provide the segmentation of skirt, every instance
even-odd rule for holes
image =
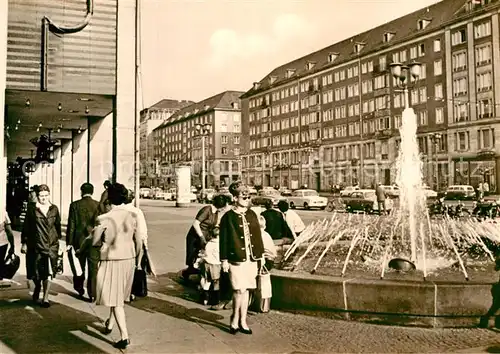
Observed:
[[[256,279],[258,271],[258,266],[257,262],[253,262],[249,260],[245,262],[237,263],[230,263],[230,269],[229,271],[230,275],[230,279],[233,290],[239,290],[243,291],[249,289],[255,289],[257,285],[256,283]]]
[[[96,286],[96,304],[111,307],[116,307],[123,306],[125,301],[128,301],[130,297],[133,283],[135,266],[135,259],[127,259],[125,260],[116,260],[100,261],[97,273]]]
[[[54,278],[57,268],[57,257],[52,257],[46,254],[42,254],[34,250],[28,249],[26,256],[27,279],[35,281],[42,281]]]

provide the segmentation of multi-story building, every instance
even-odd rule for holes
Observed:
[[[158,182],[158,161],[154,159],[154,141],[152,131],[162,123],[172,116],[176,112],[182,108],[194,103],[193,101],[181,100],[164,99],[150,107],[145,109],[140,112],[140,160],[141,162],[140,177],[141,186],[156,186]]]
[[[297,186],[304,185],[318,189],[327,189],[333,184],[349,185],[355,182],[367,187],[378,181],[386,184],[395,182],[395,164],[400,140],[398,131],[404,106],[404,96],[391,75],[389,64],[419,62],[422,66],[421,76],[408,82],[411,107],[415,110],[418,126],[417,137],[424,164],[424,180],[436,189],[452,183],[476,185],[484,180],[490,184],[490,189],[496,189],[500,182],[500,145],[494,143],[500,140],[500,51],[499,14],[500,2],[492,0],[445,0],[340,42],[274,69],[242,96],[243,136],[248,137],[247,148],[242,159],[244,181],[251,184]]]
[[[226,91],[188,106],[175,113],[153,131],[154,145],[154,158],[159,160],[162,184],[165,188],[174,182],[174,169],[176,164],[190,163],[192,167],[192,185],[201,186],[202,149],[205,153],[206,186],[220,186],[227,185],[232,181],[241,178],[241,164],[240,159],[242,127],[240,101],[239,97],[244,92]],[[203,137],[200,131],[196,129],[197,125],[201,127],[210,127],[208,134]]]

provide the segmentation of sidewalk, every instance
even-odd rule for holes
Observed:
[[[147,298],[141,298],[126,306],[127,323],[131,344],[127,349],[127,353],[290,353],[297,349],[282,338],[276,337],[260,326],[252,317],[266,314],[249,315],[249,323],[254,331],[253,335],[238,334],[234,335],[229,334],[228,329],[230,310],[212,311],[196,303],[196,292],[174,281],[176,275],[168,274],[155,279],[149,279],[149,293]],[[64,274],[57,277],[52,285],[50,299],[52,306],[46,309],[33,304],[25,275],[25,256],[20,254],[19,233],[16,233],[16,251],[21,257],[21,266],[14,280],[18,283],[8,287],[0,287],[0,353],[97,353],[120,352],[112,347],[114,342],[121,339],[117,326],[108,337],[100,333],[109,310],[102,306],[97,306],[79,299],[73,289],[70,268],[65,256]]]

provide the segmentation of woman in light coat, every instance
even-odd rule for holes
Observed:
[[[105,334],[110,334],[116,321],[121,334],[121,340],[115,343],[115,348],[124,349],[130,344],[126,322],[124,307],[124,302],[130,298],[134,275],[142,247],[142,238],[135,215],[130,211],[126,205],[128,201],[128,191],[122,184],[114,183],[108,189],[108,197],[111,204],[111,210],[97,218],[97,226],[93,234],[93,245],[100,245],[100,262],[97,275],[96,294],[96,304],[110,307],[110,315],[106,322]]]

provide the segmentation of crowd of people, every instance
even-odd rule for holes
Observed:
[[[306,228],[300,217],[295,211],[290,210],[287,200],[280,201],[275,209],[271,201],[267,201],[264,212],[260,212],[259,208],[252,208],[248,187],[240,182],[234,182],[229,187],[230,197],[219,195],[215,196],[212,204],[204,207],[199,211],[186,237],[186,269],[181,273],[186,281],[195,273],[200,273],[199,288],[202,302],[215,310],[225,308],[229,301],[232,301],[232,312],[229,328],[230,333],[235,334],[239,332],[246,334],[253,334],[247,322],[247,315],[249,303],[249,292],[257,288],[257,277],[264,269],[269,270],[273,267],[276,256],[276,244],[291,242]]]
[[[102,333],[110,334],[116,322],[122,338],[113,346],[124,350],[130,343],[127,328],[124,307],[124,303],[133,299],[132,292],[135,270],[141,266],[142,253],[147,250],[147,227],[143,212],[133,205],[134,193],[121,184],[107,181],[104,184],[105,190],[98,202],[92,198],[94,187],[89,183],[81,184],[81,199],[70,204],[66,237],[66,250],[73,274],[73,287],[83,300],[85,293],[84,284],[87,277],[87,300],[110,308],[109,316]],[[51,282],[61,270],[61,262],[64,251],[61,228],[61,217],[58,207],[50,201],[50,189],[46,184],[33,187],[21,235],[21,253],[26,255],[27,278],[34,283],[33,301],[46,308],[50,307],[49,294]],[[0,252],[4,251],[0,243]]]

